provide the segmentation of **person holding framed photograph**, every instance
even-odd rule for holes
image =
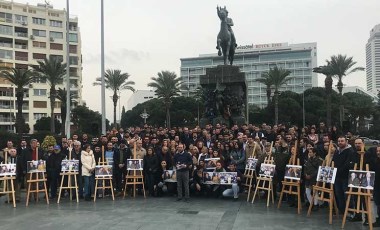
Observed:
[[[232,163],[230,163],[230,165],[228,167],[228,172],[237,172],[237,183],[232,183],[232,188],[228,188],[223,191],[222,196],[225,197],[233,197],[233,200],[236,201],[238,200],[238,195],[241,190],[242,192],[241,186],[242,178],[243,178],[242,174],[238,171],[236,169],[236,164]]]

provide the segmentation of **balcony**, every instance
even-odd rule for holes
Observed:
[[[27,38],[28,36],[28,34],[27,33],[19,32],[15,32],[15,36],[23,38]]]
[[[3,47],[12,48],[12,43],[0,42],[0,47]]]
[[[15,48],[18,49],[28,49],[28,46],[23,44],[15,44]]]
[[[12,18],[0,18],[0,22],[12,23],[13,22]]]
[[[26,61],[28,61],[28,57],[16,56],[15,55],[15,60]]]

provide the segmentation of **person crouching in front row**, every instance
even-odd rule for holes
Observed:
[[[235,202],[236,201],[238,200],[239,192],[240,190],[241,192],[241,186],[242,176],[241,172],[236,169],[236,164],[234,163],[230,163],[230,164],[228,167],[228,172],[237,172],[237,183],[232,183],[232,188],[229,188],[223,191],[222,195],[224,196],[222,197],[233,197]]]
[[[86,202],[91,200],[91,195],[93,191],[94,185],[94,172],[96,164],[94,155],[90,145],[88,144],[84,145],[85,149],[86,150],[81,152],[82,171],[82,175],[84,182],[84,192]]]

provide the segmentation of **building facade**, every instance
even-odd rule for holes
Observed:
[[[255,81],[260,78],[262,73],[267,71],[277,65],[277,66],[291,71],[290,80],[281,90],[290,90],[297,93],[301,93],[305,90],[318,85],[317,74],[312,72],[312,69],[317,66],[317,43],[287,44],[289,43],[275,43],[271,44],[267,44],[238,46],[236,50],[234,61],[234,65],[239,66],[241,71],[245,73],[247,85],[248,99],[248,103],[263,107],[267,105],[266,86]],[[199,55],[199,57],[185,58],[181,58],[181,79],[187,89],[181,92],[184,96],[192,96],[199,86],[199,78],[206,73],[206,68],[214,67],[223,64],[223,59],[216,54],[211,54]]]
[[[35,6],[8,1],[0,0],[0,66],[20,68],[29,68],[45,58],[49,59],[53,58],[57,58],[66,63],[66,11],[55,9],[50,5],[42,4]],[[37,79],[36,81],[25,88],[23,111],[24,118],[33,133],[33,126],[39,118],[50,116],[49,83],[42,79]],[[74,101],[73,106],[82,103],[82,73],[81,40],[77,17],[70,17],[69,28],[70,26],[69,39],[70,43],[69,50],[71,91],[77,95],[77,99]],[[15,94],[15,87],[0,76],[0,129],[12,131],[14,128],[15,117],[17,109]],[[54,106],[55,117],[59,120],[61,119],[60,108],[61,102],[57,99]],[[66,88],[65,79],[63,84],[57,85],[56,88]]]
[[[367,90],[373,92],[371,93],[377,94],[380,89],[380,24],[377,24],[370,32],[370,37],[366,45],[366,76]]]
[[[129,98],[127,102],[127,106],[126,110],[131,110],[138,104],[143,103],[154,98],[158,98],[157,97],[155,94],[154,90],[136,90]]]

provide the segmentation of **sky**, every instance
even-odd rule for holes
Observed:
[[[318,60],[318,65],[323,65],[331,55],[346,54],[353,57],[358,66],[365,67],[365,46],[369,37],[369,32],[375,25],[380,23],[380,0],[374,0],[253,0],[128,0],[104,0],[105,28],[105,68],[119,69],[130,74],[130,80],[135,81],[135,90],[149,89],[146,84],[162,70],[175,71],[179,77],[180,69],[180,58],[198,56],[199,54],[214,53],[217,34],[219,30],[220,23],[216,13],[216,5],[226,6],[234,23],[234,31],[238,45],[273,43],[287,42],[291,44],[296,43],[317,42]],[[100,87],[91,85],[100,74],[100,0],[70,0],[70,14],[78,16],[82,42],[83,70],[83,97],[88,107],[96,111],[101,111]],[[345,77],[343,83],[350,86],[360,86],[366,89],[365,72],[359,72]],[[111,91],[106,91],[106,116],[111,121],[113,116],[112,108]],[[49,0],[56,10],[66,8],[66,0]],[[126,105],[131,92],[121,92],[121,106]],[[44,0],[16,0],[17,2],[33,4],[44,3]],[[319,86],[323,85],[324,77],[318,76]]]

